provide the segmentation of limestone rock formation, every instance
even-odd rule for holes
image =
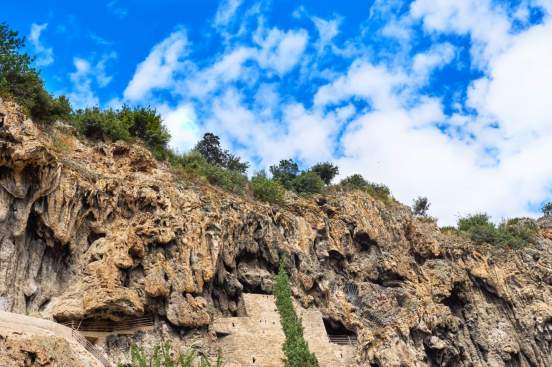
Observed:
[[[0,104],[0,113],[6,114],[0,130],[0,308],[60,320],[106,319],[115,320],[153,314],[178,334],[196,330],[203,331],[208,342],[210,323],[220,315],[239,315],[242,292],[271,293],[272,277],[282,256],[287,259],[296,298],[304,307],[316,307],[328,319],[338,322],[358,335],[355,363],[361,366],[552,366],[552,224],[544,219],[539,222],[542,229],[537,242],[519,251],[473,244],[463,238],[442,234],[435,225],[414,218],[409,208],[397,203],[384,203],[360,191],[307,198],[291,198],[285,207],[275,207],[228,193],[197,180],[172,174],[170,167],[154,160],[150,153],[140,145],[87,143],[62,133],[63,127],[45,132],[24,117],[15,105]]]

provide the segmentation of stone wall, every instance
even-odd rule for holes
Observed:
[[[243,294],[243,299],[248,316],[242,317],[219,318],[214,321],[213,327],[218,337],[218,343],[224,357],[226,367],[252,367],[256,366],[269,367],[284,367],[282,347],[285,337],[282,330],[279,316],[273,295]],[[295,303],[296,310],[302,319],[305,336],[311,351],[315,353],[321,367],[345,367],[350,365],[354,355],[354,347],[337,345],[329,342],[324,326],[321,313],[314,308],[304,309]]]

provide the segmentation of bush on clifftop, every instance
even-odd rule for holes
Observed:
[[[477,243],[488,243],[494,245],[508,246],[512,248],[520,248],[525,246],[531,242],[538,232],[538,228],[536,224],[533,220],[525,218],[516,218],[503,221],[498,227],[490,221],[490,217],[484,213],[479,213],[464,217],[459,219],[458,224],[458,231],[467,235],[473,241]]]

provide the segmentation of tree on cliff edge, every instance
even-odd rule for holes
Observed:
[[[51,122],[57,119],[66,119],[71,111],[71,107],[68,100],[63,96],[55,98],[50,95],[46,90],[38,71],[32,67],[33,57],[23,52],[25,45],[25,38],[19,37],[18,33],[9,28],[6,23],[0,23],[0,97],[14,100],[29,114],[36,120],[44,122]]]

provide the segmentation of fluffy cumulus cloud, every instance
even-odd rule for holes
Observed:
[[[109,63],[117,58],[116,52],[111,52],[103,54],[97,62],[94,62],[93,57],[89,59],[78,57],[73,58],[73,65],[75,69],[70,75],[71,86],[71,90],[66,93],[73,107],[78,108],[84,108],[92,106],[97,106],[101,103],[95,92],[96,88],[103,88],[110,84],[112,77],[107,70]]]
[[[28,39],[30,44],[33,49],[36,58],[35,62],[37,66],[41,67],[50,65],[54,62],[53,49],[44,46],[40,39],[42,32],[46,30],[48,26],[48,23],[41,24],[37,24],[33,23],[31,26],[31,30]]]
[[[200,137],[200,133],[197,123],[197,117],[194,108],[191,104],[184,104],[176,106],[174,109],[165,104],[157,105],[157,109],[160,113],[167,128],[171,135],[170,147],[176,151],[184,152],[198,141]]]
[[[407,203],[420,194],[428,196],[432,203],[432,214],[438,217],[441,224],[453,224],[460,215],[486,210],[496,221],[508,216],[535,215],[539,204],[551,198],[552,166],[547,162],[552,153],[552,110],[549,106],[552,81],[552,5],[549,0],[536,0],[502,4],[492,1],[415,0],[411,3],[376,1],[356,33],[343,36],[347,15],[334,14],[330,19],[318,16],[301,7],[294,13],[292,27],[271,26],[266,15],[238,0],[228,0],[221,3],[210,24],[224,29],[223,46],[209,59],[196,60],[190,55],[195,46],[183,29],[168,35],[150,50],[149,54],[138,66],[124,93],[124,101],[153,102],[160,110],[173,137],[171,145],[182,152],[190,148],[204,131],[211,131],[220,135],[225,145],[252,162],[252,169],[259,169],[285,158],[294,157],[305,167],[319,161],[332,160],[340,166],[341,177],[358,172],[370,180],[387,184],[398,199]],[[91,73],[92,65],[76,62],[75,81]],[[82,83],[82,99],[94,99],[86,93],[87,83]],[[158,103],[166,93],[171,94],[171,102]]]
[[[188,43],[187,33],[183,30],[180,30],[173,33],[157,45],[155,45],[147,57],[139,64],[133,77],[124,91],[124,98],[130,101],[138,101],[143,99],[149,95],[151,91],[158,89],[166,89],[172,87],[177,76],[183,69],[185,65],[183,59],[186,54]]]
[[[84,59],[76,57],[73,61],[75,71],[69,75],[74,89],[67,95],[72,105],[76,108],[82,108],[90,106],[95,106],[99,105],[99,100],[92,88],[92,76],[91,78],[92,68],[90,62]]]

